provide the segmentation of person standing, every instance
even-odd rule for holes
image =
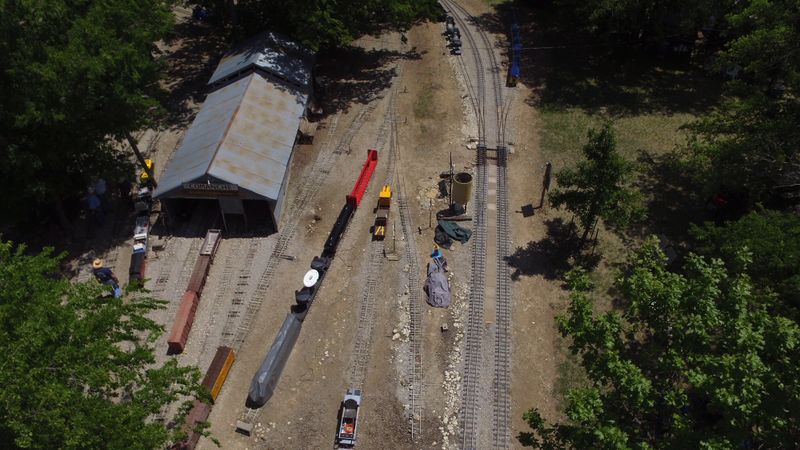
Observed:
[[[89,191],[87,198],[87,204],[89,212],[90,219],[91,225],[103,226],[105,222],[105,214],[102,207],[102,203],[99,196],[95,192],[93,186]]]
[[[107,193],[107,185],[106,181],[102,178],[98,178],[94,185],[94,192],[99,198],[101,204],[101,208],[104,213],[111,210],[109,200]]]
[[[109,268],[105,267],[103,260],[98,258],[94,260],[92,265],[95,278],[102,284],[111,286],[114,297],[117,298],[121,296],[121,291],[119,287],[119,282],[117,278]]]

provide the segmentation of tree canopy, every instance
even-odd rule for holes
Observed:
[[[0,166],[0,187],[6,194],[0,200],[0,208],[21,217],[42,205],[56,202],[80,193],[93,176],[103,175],[112,180],[131,168],[112,143],[149,123],[159,106],[154,95],[158,88],[160,66],[154,55],[154,43],[170,31],[173,21],[170,2],[159,0],[112,0],[100,2],[49,0],[42,2],[24,2],[14,0],[0,2],[0,142],[3,162]]]
[[[800,120],[800,34],[800,2],[795,0],[735,2],[736,7],[726,18],[725,43],[716,65],[717,69],[739,69],[737,79],[728,83],[731,98],[712,114],[697,121],[688,127],[694,134],[693,161],[711,184],[723,184],[747,194],[751,203],[768,198],[773,187],[800,183],[800,130],[796,125]]]
[[[657,2],[645,0],[555,0],[556,9],[575,26],[584,30],[605,41],[625,41],[629,43],[638,42],[655,44],[666,39],[691,37],[695,32],[710,22],[712,16],[722,17],[730,1],[696,1],[672,0]]]
[[[800,117],[800,0],[707,0],[690,2],[675,0],[657,2],[641,0],[554,0],[562,24],[589,34],[593,42],[603,42],[622,51],[635,48],[651,54],[655,50],[682,48],[698,67],[710,69],[709,75],[726,79],[726,99],[716,110],[703,115],[686,127],[691,133],[692,141],[690,147],[691,162],[709,193],[725,190],[747,195],[750,205],[769,198],[773,187],[800,183],[800,131],[796,125]]]
[[[754,286],[765,292],[773,292],[777,294],[780,301],[776,306],[783,314],[800,321],[800,218],[796,214],[767,210],[759,210],[750,213],[736,221],[718,227],[710,223],[693,227],[693,234],[697,241],[696,250],[699,254],[721,258],[730,269],[745,272],[751,277]],[[747,248],[752,257],[752,263],[742,266],[737,265],[742,261],[735,256],[743,248]]]
[[[238,2],[234,7],[228,0],[199,0],[194,2],[211,9],[217,17],[227,17],[233,21],[232,15],[235,15],[234,31],[246,37],[260,31],[267,30],[279,31],[315,49],[337,46],[348,43],[360,35],[391,27],[402,28],[408,27],[415,19],[432,17],[440,10],[435,0],[348,0],[338,1],[304,0],[288,2],[277,0],[246,0]]]
[[[620,311],[595,312],[589,279],[584,271],[573,271],[568,278],[572,291],[570,309],[558,320],[560,332],[571,340],[570,350],[577,355],[589,381],[587,385],[572,389],[567,398],[567,422],[548,425],[534,408],[524,416],[534,432],[520,434],[524,445],[545,449],[568,448],[627,449],[713,448],[799,448],[800,444],[800,348],[800,327],[798,323],[774,312],[775,296],[757,291],[746,271],[751,257],[744,251],[737,253],[740,269],[726,269],[723,261],[690,254],[681,273],[668,270],[656,238],[649,239],[632,260],[626,274],[618,281]]]
[[[14,247],[9,241],[0,244],[0,346],[4,354],[4,363],[0,365],[0,441],[10,448],[51,449],[105,448],[114,449],[159,449],[178,436],[150,418],[164,406],[187,397],[194,398],[199,392],[199,372],[194,368],[178,367],[174,359],[160,367],[154,367],[153,342],[162,329],[147,317],[148,312],[160,307],[160,301],[130,297],[118,299],[97,297],[108,288],[95,283],[73,284],[59,275],[60,257],[54,257],[49,250],[36,255],[26,255],[24,246]]]
[[[550,200],[555,207],[565,206],[576,215],[584,229],[583,241],[594,225],[597,218],[602,218],[607,224],[623,226],[641,215],[643,211],[639,202],[639,193],[628,186],[634,167],[617,153],[615,139],[610,126],[606,126],[598,131],[590,129],[588,133],[588,142],[583,149],[585,160],[579,162],[575,169],[566,168],[556,173],[557,187],[550,195]]]

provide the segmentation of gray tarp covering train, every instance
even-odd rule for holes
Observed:
[[[286,318],[267,355],[259,369],[252,380],[247,400],[247,407],[261,407],[268,401],[273,394],[281,373],[289,357],[300,332],[302,324],[295,313],[289,313]]]

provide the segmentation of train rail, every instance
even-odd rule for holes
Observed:
[[[359,111],[349,125],[344,134],[334,146],[334,135],[341,115],[337,113],[328,129],[327,138],[314,165],[309,169],[304,179],[299,192],[288,209],[292,215],[280,232],[278,239],[267,261],[267,265],[260,278],[255,290],[248,300],[243,317],[239,323],[234,316],[225,328],[237,327],[235,333],[229,330],[228,333],[233,335],[229,343],[237,352],[246,338],[253,320],[258,312],[280,261],[282,260],[286,250],[293,237],[301,216],[300,212],[316,195],[339,156],[349,152],[352,141],[359,130],[374,111],[378,102],[372,101]],[[261,408],[246,407],[237,420],[243,424],[254,424],[260,416]],[[228,315],[235,314],[233,309]]]
[[[512,303],[510,279],[510,271],[507,263],[511,247],[509,237],[507,186],[507,148],[503,146],[497,148],[497,197],[496,201],[497,225],[497,267],[494,369],[494,381],[493,436],[493,448],[510,448],[511,442],[511,403],[510,399],[511,379],[511,351],[512,339],[511,332],[512,310]]]
[[[474,62],[475,77],[469,75],[470,69],[460,57],[459,66],[463,72],[467,91],[472,100],[478,126],[478,145],[476,153],[476,186],[474,204],[475,213],[470,284],[469,309],[465,334],[465,350],[461,416],[462,448],[472,449],[487,445],[489,442],[479,442],[481,427],[488,425],[481,418],[480,395],[487,380],[481,380],[481,370],[484,364],[481,345],[483,338],[486,282],[485,275],[488,226],[496,227],[496,261],[495,332],[493,362],[492,399],[493,403],[490,435],[492,448],[509,448],[511,443],[510,417],[511,355],[511,323],[512,301],[509,271],[506,260],[510,249],[508,213],[508,204],[506,128],[511,109],[511,99],[504,99],[500,69],[490,36],[472,24],[472,16],[454,0],[441,0],[441,4],[450,11],[462,31]],[[492,224],[485,213],[488,203],[487,151],[494,150],[497,169],[495,196],[496,216]],[[490,94],[487,89],[485,74],[487,68],[490,73]],[[494,149],[488,149],[490,138],[495,141]]]
[[[423,351],[422,306],[420,300],[420,279],[418,270],[420,266],[417,250],[414,225],[407,199],[405,184],[394,168],[401,158],[395,98],[390,98],[388,114],[390,124],[389,143],[392,154],[390,165],[390,174],[395,174],[393,182],[401,224],[401,232],[405,241],[403,257],[409,268],[407,280],[408,284],[409,334],[409,356],[408,360],[410,377],[408,385],[409,419],[411,439],[413,443],[422,436],[424,376],[423,363]]]
[[[375,292],[384,262],[385,246],[385,240],[373,240],[369,242],[367,262],[362,275],[365,280],[359,305],[359,314],[355,340],[353,347],[353,356],[349,370],[348,386],[364,391],[369,360],[371,352],[376,314],[375,301]],[[396,178],[395,170],[396,166],[397,151],[396,140],[393,136],[396,132],[394,120],[395,116],[395,101],[396,93],[393,89],[389,94],[387,101],[387,109],[381,126],[376,137],[375,147],[379,154],[387,154],[381,159],[386,161],[386,176],[384,180],[384,185],[393,185]]]

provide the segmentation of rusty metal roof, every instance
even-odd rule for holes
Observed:
[[[239,186],[265,198],[277,200],[292,152],[299,125],[308,100],[307,94],[268,81],[258,73],[253,73],[209,94],[179,148],[164,170],[154,195],[158,197],[164,197],[184,183],[213,177]]]
[[[310,89],[311,79],[311,72],[314,60],[313,52],[297,43],[279,34],[272,32],[265,32],[254,37],[224,55],[208,83],[210,85],[232,78],[252,68],[257,68],[279,79],[294,85],[301,89]]]

